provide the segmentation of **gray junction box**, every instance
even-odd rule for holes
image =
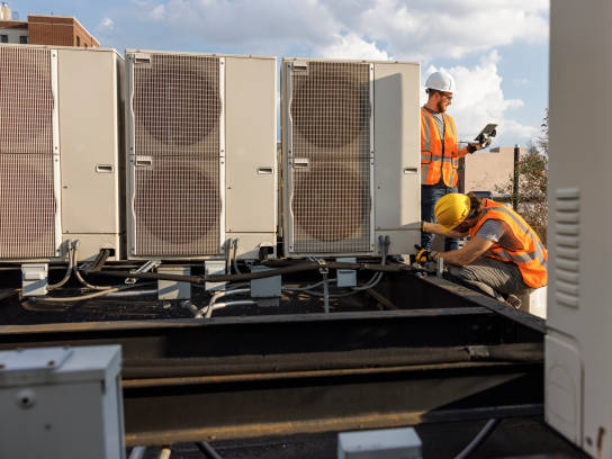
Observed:
[[[422,459],[421,446],[421,441],[416,431],[412,428],[396,428],[394,429],[383,429],[366,431],[348,432],[338,434],[338,459]]]
[[[30,459],[45,457],[68,459],[125,459],[124,431],[121,387],[120,383],[121,347],[114,345],[70,348],[59,347],[26,349],[0,352],[0,457]]]

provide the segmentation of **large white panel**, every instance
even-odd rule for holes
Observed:
[[[248,58],[226,57],[226,233],[276,233],[276,225],[276,60],[272,58]]]
[[[609,109],[612,95],[606,88],[612,79],[612,29],[608,26],[612,16],[612,3],[605,1],[588,1],[556,0],[551,3],[550,109],[550,161],[548,241],[549,245],[548,325],[550,329],[549,343],[561,336],[573,344],[574,352],[557,352],[558,367],[563,369],[565,376],[552,375],[547,371],[546,388],[547,394],[546,417],[553,426],[593,456],[610,457],[612,452],[612,367],[608,351],[612,346],[612,309],[609,302],[612,297],[612,269],[609,262],[612,252],[607,229],[612,225],[612,215],[607,210],[607,185],[612,169],[612,157],[609,153],[609,127],[612,120]],[[579,412],[571,422],[564,422],[559,413],[570,413],[565,397],[554,395],[560,391],[559,386],[574,399]],[[580,367],[583,371],[582,392],[572,396],[569,381],[580,379]],[[584,92],[596,92],[596,103]],[[558,382],[564,377],[569,383]]]
[[[123,145],[120,139],[120,96],[118,70],[124,63],[114,50],[88,51],[77,49],[58,49],[58,55],[60,140],[61,148],[62,217],[64,239],[76,240],[75,234],[87,235],[88,244],[80,246],[79,259],[92,258],[102,247],[115,249],[114,259],[119,259],[122,251],[118,241],[122,231],[120,214],[123,203],[120,199],[122,186],[121,165],[123,161]]]

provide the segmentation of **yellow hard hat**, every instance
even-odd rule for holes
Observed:
[[[438,222],[445,230],[450,231],[460,225],[467,217],[470,211],[470,197],[464,194],[454,193],[449,193],[438,200],[435,206],[434,211],[436,219]]]

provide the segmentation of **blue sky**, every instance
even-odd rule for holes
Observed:
[[[386,59],[417,61],[421,62],[423,82],[430,71],[443,68],[455,76],[458,88],[449,113],[455,117],[461,139],[469,139],[488,122],[499,123],[497,145],[524,144],[538,137],[548,101],[549,0],[214,0],[110,0],[105,2],[58,0],[51,3],[40,0],[10,1],[9,6],[24,19],[28,13],[74,15],[105,46],[123,50],[127,48],[284,56]]]

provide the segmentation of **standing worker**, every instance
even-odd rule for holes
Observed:
[[[422,248],[416,258],[418,262],[436,261],[441,257],[448,266],[450,278],[479,289],[498,299],[503,300],[515,307],[520,307],[519,295],[547,285],[547,252],[539,237],[520,215],[511,209],[490,199],[485,199],[470,195],[451,193],[439,199],[435,207],[435,216],[438,223],[422,222],[422,228],[424,232],[454,237],[462,237],[469,234],[470,240],[463,248],[439,253]]]
[[[425,222],[434,222],[434,206],[439,199],[449,193],[457,193],[457,188],[459,159],[470,153],[482,149],[482,145],[471,144],[466,148],[459,149],[457,131],[454,121],[449,115],[444,113],[451,104],[456,85],[451,75],[445,72],[434,72],[428,77],[425,85],[428,96],[428,101],[421,110],[421,172],[422,176],[421,197],[421,219]],[[421,236],[421,246],[427,250],[431,250],[433,235],[422,231]],[[456,238],[446,238],[444,247],[446,251],[458,249],[458,242]]]

